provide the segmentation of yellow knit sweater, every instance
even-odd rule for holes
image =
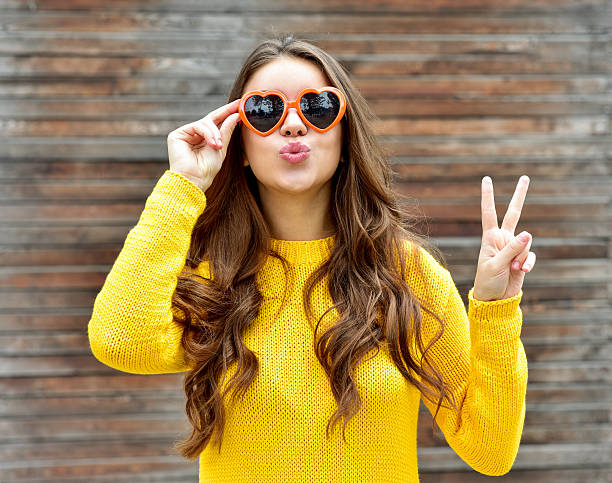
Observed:
[[[357,367],[355,377],[361,400],[361,409],[346,425],[346,444],[342,439],[342,419],[329,440],[325,437],[326,424],[337,407],[326,376],[313,351],[313,334],[303,313],[301,289],[308,275],[330,254],[334,237],[308,241],[272,240],[272,247],[291,262],[293,280],[291,296],[279,314],[285,275],[278,261],[270,256],[257,281],[264,298],[258,318],[246,335],[245,344],[256,353],[260,364],[259,373],[243,399],[226,407],[226,423],[220,452],[211,442],[199,457],[200,482],[291,482],[295,481],[338,482],[418,482],[417,457],[417,422],[420,399],[433,415],[437,407],[406,382],[393,363],[385,344],[381,344],[380,352],[373,351]],[[470,289],[468,312],[450,275],[427,251],[419,249],[426,263],[427,284],[407,267],[407,281],[416,293],[429,298],[445,318],[445,333],[428,352],[448,383],[457,388],[456,401],[461,410],[459,415],[441,407],[436,420],[453,450],[477,472],[496,476],[508,473],[516,457],[523,429],[528,368],[524,348],[520,339],[523,316],[519,305],[523,293],[505,300],[485,302],[475,300]],[[187,371],[180,341],[183,328],[172,321],[171,298],[184,265],[194,224],[207,205],[204,193],[185,177],[167,170],[156,183],[136,226],[130,230],[123,247],[95,301],[88,331],[92,352],[99,361],[121,371],[139,374],[156,374]],[[316,321],[333,303],[327,290],[319,289],[312,300]],[[425,343],[438,330],[439,324],[427,312],[422,311]],[[201,263],[196,273],[209,277],[208,263]]]

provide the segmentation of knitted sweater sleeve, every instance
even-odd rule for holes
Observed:
[[[172,296],[176,288],[178,277],[184,267],[194,225],[207,204],[204,192],[181,175],[166,169],[146,201],[144,209],[136,225],[129,231],[123,246],[95,300],[91,317],[88,323],[88,336],[92,352],[99,361],[120,371],[139,374],[153,374],[179,372],[187,370],[181,339],[183,328],[173,320]]]
[[[523,294],[522,289],[516,296],[502,300],[483,302],[473,298],[473,286],[468,293],[469,307],[467,311],[449,271],[439,266],[439,271],[444,288],[441,292],[448,294],[442,315],[446,325],[443,335],[427,352],[446,381],[452,386],[459,412],[440,407],[436,420],[450,447],[469,465],[475,470],[488,476],[500,476],[510,471],[518,452],[524,422],[528,369],[525,351],[520,338],[522,323],[522,313],[519,305]],[[422,396],[423,402],[433,416],[438,406]],[[444,406],[449,406],[447,401],[443,400]]]

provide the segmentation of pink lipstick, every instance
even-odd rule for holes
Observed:
[[[280,157],[285,160],[292,163],[298,163],[306,159],[309,155],[310,148],[306,145],[302,143],[298,142],[293,142],[287,144],[280,149]]]

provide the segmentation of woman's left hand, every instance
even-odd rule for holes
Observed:
[[[528,232],[522,232],[518,237],[513,235],[518,223],[530,180],[528,176],[521,176],[518,183],[500,229],[498,223],[494,200],[492,180],[486,175],[482,181],[482,198],[481,203],[483,235],[474,285],[473,298],[482,301],[500,300],[512,297],[518,294],[522,287],[525,274],[532,270],[536,259],[535,253],[529,251],[532,243],[532,237]],[[526,240],[521,240],[522,235],[526,235]]]

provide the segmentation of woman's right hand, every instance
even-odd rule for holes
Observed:
[[[239,119],[238,109],[240,98],[216,109],[200,120],[184,125],[169,133],[167,140],[170,170],[186,177],[204,191],[212,184],[214,178],[221,168],[232,133]]]

